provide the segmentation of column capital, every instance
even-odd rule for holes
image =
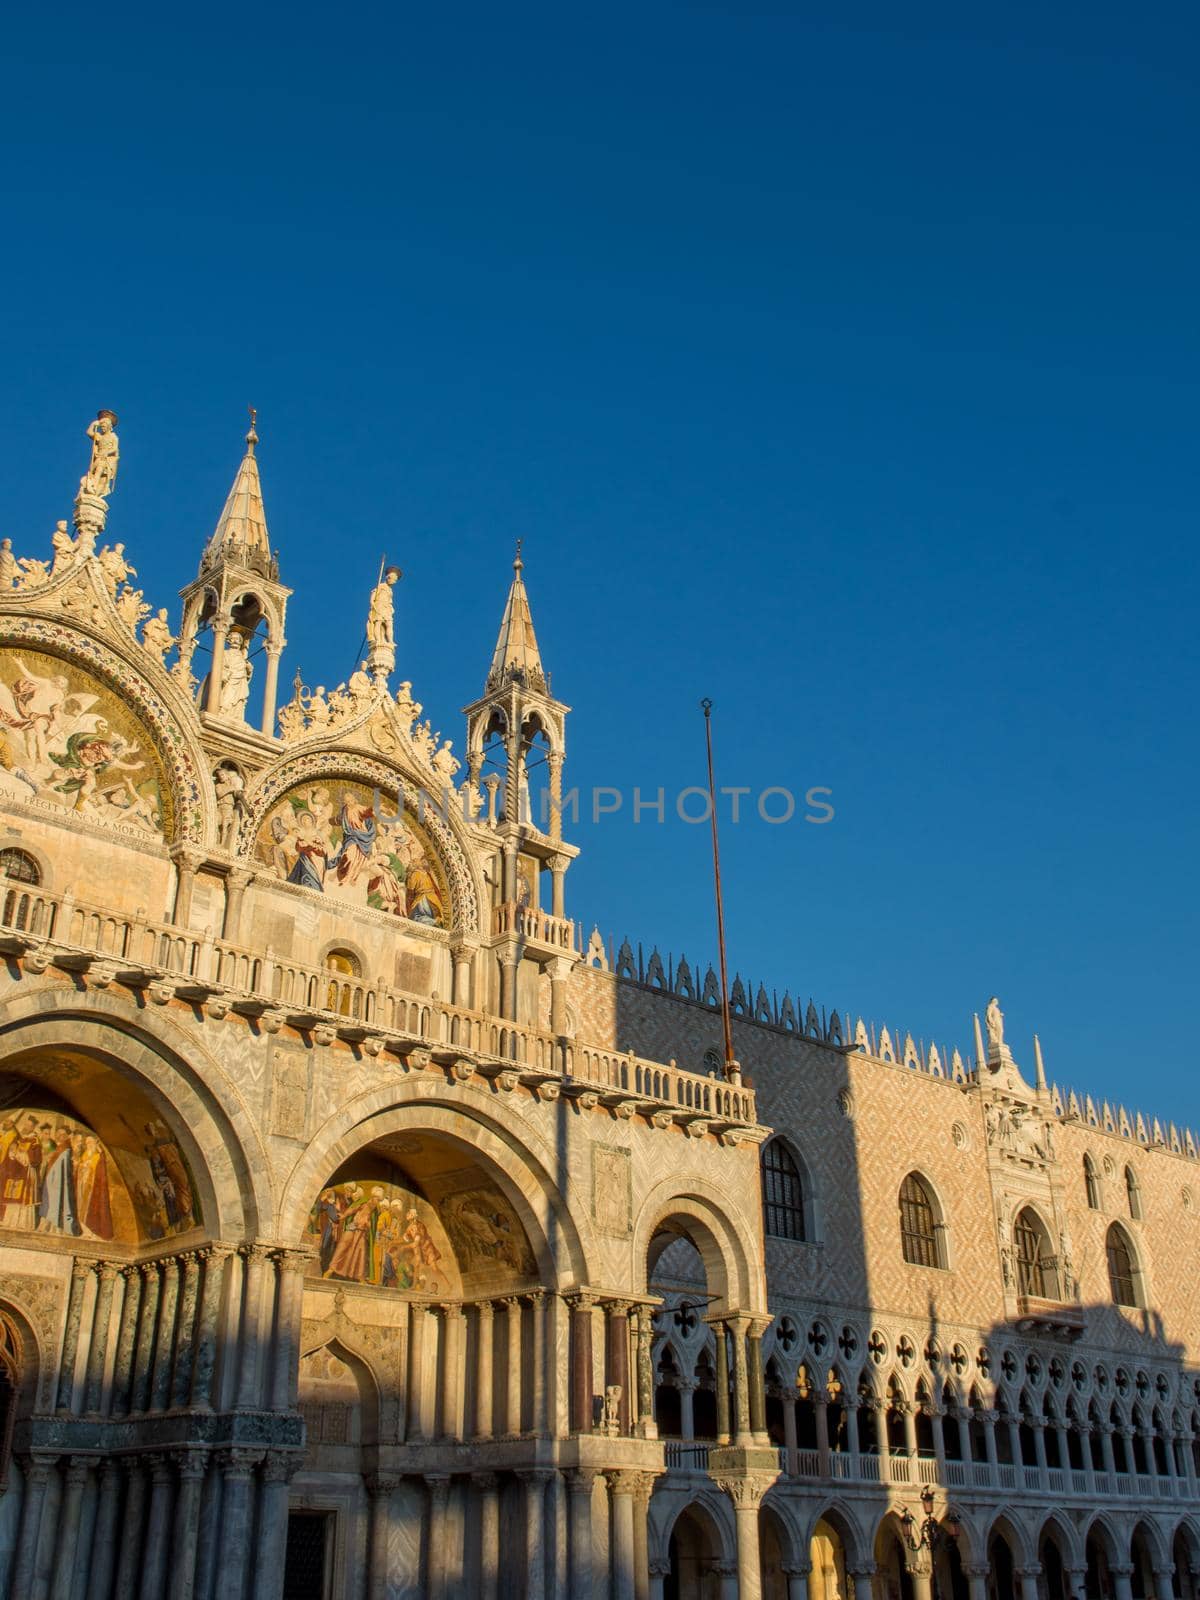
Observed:
[[[288,1451],[270,1450],[265,1454],[261,1475],[264,1483],[288,1483],[301,1465],[301,1460],[298,1455]]]
[[[73,1455],[68,1458],[66,1477],[67,1486],[82,1486],[86,1479],[94,1458],[82,1455]]]
[[[183,1449],[172,1452],[172,1458],[180,1480],[202,1480],[206,1474],[210,1459],[207,1451],[192,1449]]]
[[[395,1473],[376,1471],[367,1475],[365,1481],[369,1495],[374,1499],[389,1496],[398,1488],[402,1480],[402,1475]]]
[[[550,1467],[536,1466],[516,1468],[515,1476],[528,1485],[545,1485],[551,1482],[557,1475],[556,1469]]]
[[[755,1508],[760,1505],[773,1479],[739,1475],[715,1478],[716,1486],[729,1496],[738,1510]]]
[[[299,1246],[288,1245],[272,1249],[269,1253],[282,1272],[303,1273],[312,1261],[316,1259],[316,1251]]]
[[[477,1472],[471,1473],[471,1482],[482,1492],[493,1492],[498,1488],[499,1480],[499,1474],[494,1471],[486,1470]]]
[[[637,1495],[640,1479],[645,1475],[634,1469],[623,1469],[604,1469],[603,1474],[613,1495],[627,1495],[632,1496]]]
[[[252,1476],[255,1469],[267,1453],[261,1449],[250,1449],[242,1447],[230,1447],[218,1452],[218,1458],[224,1477],[227,1481],[248,1481]]]
[[[1108,1569],[1111,1576],[1131,1578],[1135,1570],[1134,1563],[1110,1563]]]
[[[493,1317],[495,1313],[495,1306],[491,1300],[480,1300],[475,1303],[476,1310],[481,1317],[485,1316],[489,1318]]]
[[[606,1299],[601,1302],[606,1318],[613,1318],[619,1316],[627,1317],[634,1306],[634,1301],[623,1299]]]
[[[587,1312],[593,1310],[598,1302],[598,1296],[586,1288],[567,1292],[563,1297],[569,1308],[574,1312]]]
[[[449,1473],[425,1473],[424,1479],[434,1505],[444,1508],[448,1502],[451,1478]]]
[[[599,1474],[598,1469],[579,1467],[575,1467],[567,1470],[565,1474],[570,1494],[591,1497],[596,1479]]]
[[[164,1452],[151,1452],[144,1457],[145,1464],[150,1470],[153,1485],[168,1484],[172,1481],[173,1473],[173,1466],[170,1457]]]
[[[986,1578],[990,1573],[990,1565],[986,1562],[968,1563],[964,1561],[962,1568],[964,1575],[968,1578]]]
[[[72,1278],[74,1282],[82,1282],[86,1280],[97,1266],[99,1264],[93,1260],[76,1258],[72,1264]]]
[[[847,1572],[849,1576],[856,1578],[860,1577],[869,1578],[874,1577],[878,1570],[875,1561],[864,1561],[851,1565],[847,1565]]]
[[[780,1568],[781,1572],[787,1577],[807,1577],[812,1570],[810,1562],[782,1562]]]
[[[1030,1564],[1014,1567],[1014,1574],[1020,1578],[1038,1578],[1042,1573],[1043,1569],[1040,1562],[1036,1562]]]

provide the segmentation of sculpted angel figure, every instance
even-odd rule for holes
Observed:
[[[124,559],[125,546],[122,542],[110,547],[106,546],[99,553],[97,558],[103,573],[115,597],[116,592],[131,577],[137,577],[137,570]]]
[[[92,442],[92,454],[88,469],[80,483],[80,492],[107,497],[114,487],[119,457],[119,441],[115,429],[118,418],[110,410],[101,410],[85,432]]]
[[[447,739],[442,746],[432,757],[431,762],[434,771],[442,780],[444,784],[449,785],[462,764],[452,753],[452,741]]]
[[[116,598],[116,608],[121,618],[130,629],[135,632],[142,619],[150,614],[152,608],[144,602],[143,591],[134,589],[126,584]]]
[[[142,646],[162,664],[165,656],[175,642],[168,623],[168,614],[166,608],[161,608],[156,615],[150,616],[145,623],[142,634]]]
[[[371,647],[390,647],[394,645],[394,603],[393,588],[401,574],[397,567],[389,567],[371,593],[367,626],[367,640]]]
[[[422,705],[414,700],[411,693],[411,681],[404,681],[399,686],[396,693],[395,700],[398,717],[407,731],[411,732],[412,725],[423,709]]]
[[[66,520],[58,520],[51,539],[53,555],[51,575],[56,576],[66,569],[74,560],[77,554],[76,543],[69,531]]]

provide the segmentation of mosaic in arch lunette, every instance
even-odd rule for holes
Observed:
[[[8,646],[0,649],[0,798],[27,803],[146,835],[163,834],[165,781],[147,730],[112,689],[71,662],[22,647]]]
[[[445,1237],[429,1204],[406,1188],[386,1182],[352,1180],[333,1184],[323,1189],[310,1214],[305,1240],[317,1249],[311,1273],[329,1279],[432,1294],[446,1289],[452,1268],[442,1260],[447,1254]]]
[[[283,881],[429,926],[446,927],[451,900],[440,862],[416,820],[400,810],[395,800],[354,781],[330,778],[327,783],[307,783],[292,788],[268,812],[258,832],[255,849],[257,859]]]
[[[25,1103],[0,1111],[0,1229],[23,1233],[129,1243],[162,1239],[188,1231],[196,1225],[197,1211],[194,1184],[184,1156],[163,1123],[151,1119],[140,1127],[127,1124],[121,1144],[103,1142],[93,1128],[59,1107]]]

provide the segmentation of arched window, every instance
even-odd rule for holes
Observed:
[[[944,1264],[940,1247],[938,1222],[931,1193],[925,1182],[915,1173],[909,1173],[902,1183],[899,1196],[900,1225],[903,1256],[908,1263],[928,1267],[940,1267]]]
[[[1099,1180],[1095,1165],[1090,1155],[1085,1153],[1083,1161],[1086,1201],[1087,1205],[1091,1210],[1101,1210]]]
[[[1109,1227],[1106,1237],[1106,1250],[1110,1287],[1114,1304],[1135,1308],[1138,1304],[1134,1258],[1128,1240],[1123,1230],[1115,1223]]]
[[[20,1342],[15,1330],[6,1317],[0,1316],[0,1492],[6,1488],[11,1455],[12,1436],[20,1385]]]
[[[1142,1220],[1142,1203],[1139,1183],[1132,1167],[1127,1165],[1125,1169],[1125,1182],[1128,1204],[1129,1215],[1134,1220]]]
[[[2,897],[3,923],[21,932],[28,928],[31,907],[29,894],[14,886],[24,885],[36,887],[41,884],[41,871],[35,859],[25,851],[15,847],[0,848],[0,877],[15,887],[6,887]]]
[[[333,949],[326,954],[324,965],[332,975],[328,988],[326,1009],[344,1015],[350,1015],[357,997],[352,985],[340,980],[361,978],[361,963],[353,953],[344,949]]]
[[[1025,1207],[1016,1217],[1013,1231],[1018,1293],[1025,1297],[1053,1300],[1059,1297],[1059,1289],[1057,1268],[1046,1229],[1041,1220],[1031,1208]]]
[[[784,1144],[776,1138],[764,1147],[762,1158],[762,1174],[765,1233],[770,1236],[799,1241],[806,1240],[805,1194],[799,1167]]]

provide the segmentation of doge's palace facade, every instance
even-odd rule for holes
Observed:
[[[415,1600],[419,1596],[868,1600],[1192,1600],[1199,1559],[1196,1146],[1192,1134],[1052,1087],[1036,1052],[1030,1082],[1015,1061],[993,1000],[966,1056],[734,983],[736,1068],[724,1071],[713,975],[581,933],[566,911],[574,848],[562,835],[566,714],[540,658],[519,554],[480,698],[467,708],[462,761],[424,715],[394,623],[395,568],[382,570],[367,603],[367,656],[344,685],[279,684],[289,591],[268,537],[253,421],[231,490],[174,622],[136,588],[135,556],[107,528],[120,460],[116,417],[99,413],[73,513],[36,557],[0,543],[0,1588],[7,1600]]]

